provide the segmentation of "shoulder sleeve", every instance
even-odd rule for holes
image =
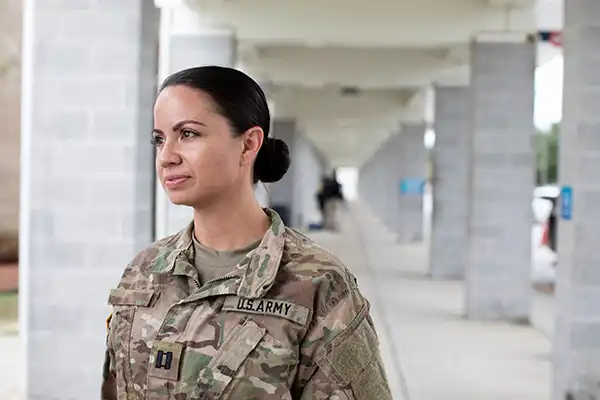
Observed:
[[[342,400],[393,400],[379,351],[379,341],[369,314],[369,302],[359,293],[358,288],[354,288],[343,298],[323,317],[314,322],[307,334],[301,348],[301,367],[298,372],[296,391],[302,400],[338,398]]]

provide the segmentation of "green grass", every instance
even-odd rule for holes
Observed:
[[[18,292],[9,292],[7,293],[0,293],[0,321],[16,321],[18,317]]]

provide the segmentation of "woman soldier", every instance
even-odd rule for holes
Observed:
[[[187,69],[169,76],[161,87],[155,104],[152,142],[157,148],[156,171],[172,203],[194,207],[193,223],[177,234],[158,241],[138,254],[126,268],[119,284],[109,295],[109,303],[114,309],[109,325],[102,391],[103,399],[240,399],[296,399],[385,400],[391,397],[378,348],[378,339],[369,314],[369,303],[360,293],[354,276],[332,255],[298,232],[284,226],[277,212],[261,208],[254,195],[256,182],[275,182],[282,178],[290,164],[288,149],[283,141],[269,137],[270,118],[266,96],[254,80],[234,69],[210,66]]]

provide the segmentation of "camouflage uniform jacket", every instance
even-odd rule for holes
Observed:
[[[183,400],[202,399],[278,400],[289,399],[387,400],[391,398],[378,347],[378,340],[369,313],[369,303],[360,293],[354,276],[333,256],[296,231],[285,227],[277,213],[267,209],[273,223],[257,248],[249,253],[230,274],[200,286],[197,271],[193,264],[192,225],[180,233],[155,243],[136,256],[126,269],[117,288],[111,291],[109,298],[113,311],[109,326],[101,397],[106,400],[165,399]]]

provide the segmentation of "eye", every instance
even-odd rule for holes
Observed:
[[[162,143],[163,145],[164,140],[159,134],[155,133],[154,132],[150,141],[150,144],[154,146],[160,146]]]
[[[191,130],[186,129],[182,129],[181,132],[181,137],[184,139],[186,139],[198,136],[200,135],[198,133]]]

